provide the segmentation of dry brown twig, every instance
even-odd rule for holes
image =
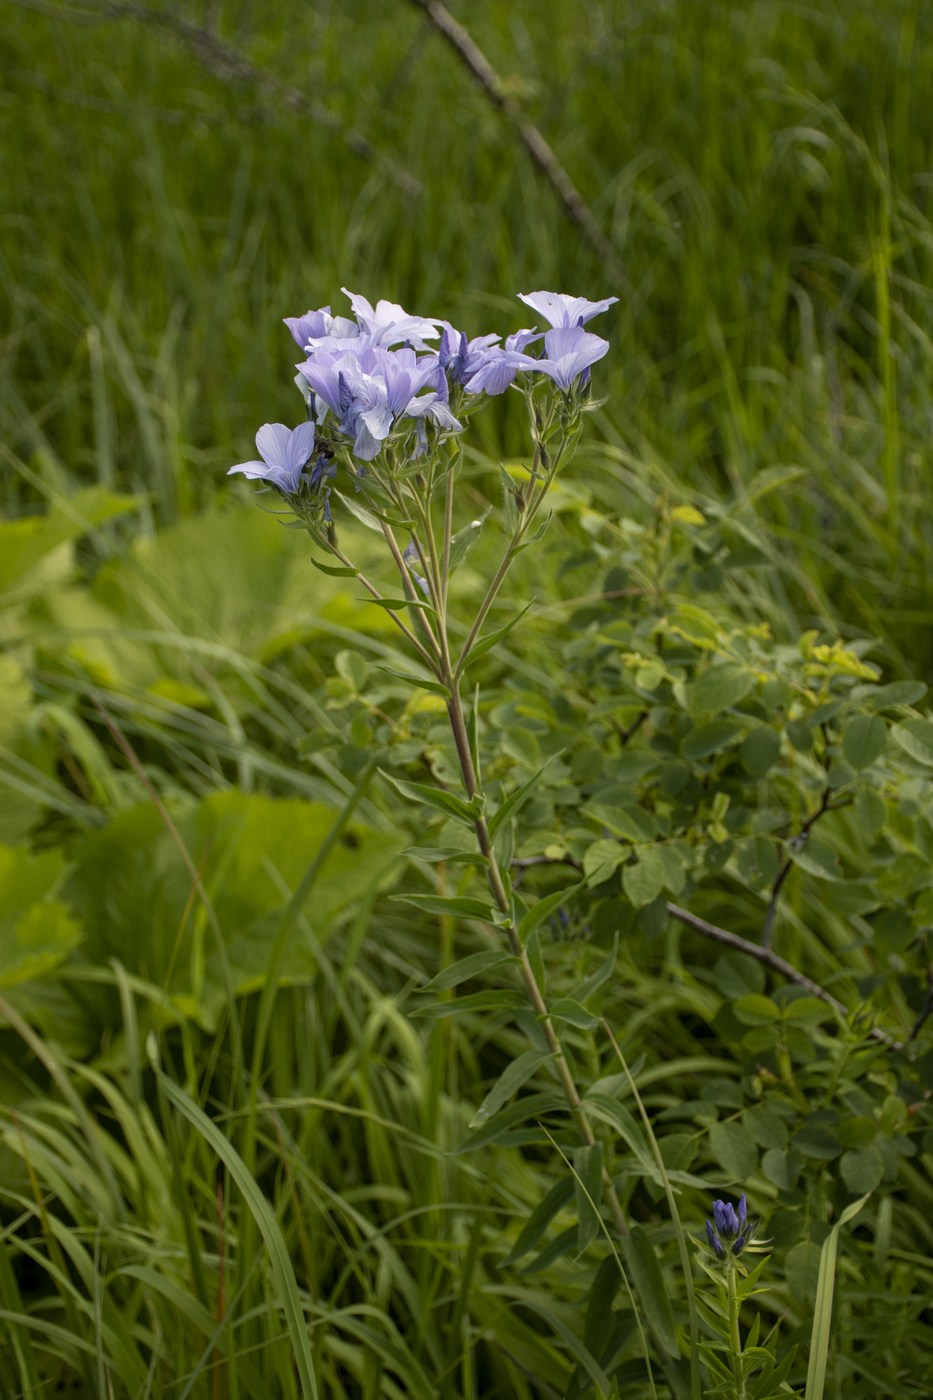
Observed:
[[[439,0],[410,0],[426,16],[435,29],[444,37],[493,103],[515,126],[533,161],[554,189],[569,217],[580,229],[589,245],[603,261],[611,275],[621,278],[622,268],[614,246],[606,235],[567,172],[537,126],[526,116],[516,98],[508,92],[500,77],[472,37]]]

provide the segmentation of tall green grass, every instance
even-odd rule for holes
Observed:
[[[50,484],[78,477],[151,492],[150,512],[164,522],[212,498],[224,465],[243,456],[258,422],[296,414],[283,372],[294,353],[277,317],[337,298],[342,284],[430,311],[441,305],[473,329],[517,324],[511,292],[544,284],[620,293],[603,433],[652,482],[655,462],[686,489],[749,502],[775,542],[784,596],[801,622],[831,611],[843,627],[887,635],[891,659],[928,654],[927,430],[930,369],[930,132],[924,119],[933,85],[933,38],[928,8],[914,0],[828,5],[679,3],[633,12],[614,4],[591,4],[581,16],[548,4],[463,15],[508,88],[541,126],[617,249],[625,279],[614,287],[515,136],[415,5],[306,8],[267,6],[258,30],[237,5],[216,6],[221,35],[267,76],[261,87],[218,66],[217,56],[164,25],[61,6],[4,6],[8,47],[0,222],[7,232],[2,277],[8,309],[0,391],[13,501],[26,508],[36,497],[14,471],[25,460]],[[802,474],[761,502],[752,483],[764,468],[791,465]],[[286,105],[290,89],[327,108],[337,131]],[[340,134],[341,124],[364,135],[375,155],[360,156]],[[389,158],[419,184],[417,196],[393,177]],[[195,5],[167,13],[199,25]],[[618,483],[608,500],[623,509],[628,493]]]

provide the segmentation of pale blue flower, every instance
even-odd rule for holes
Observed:
[[[518,294],[520,300],[537,312],[554,328],[569,328],[582,325],[614,304],[618,302],[618,297],[610,297],[593,303],[581,297],[573,297],[566,294],[541,291],[526,294]]]
[[[431,319],[409,315],[400,305],[381,299],[375,307],[364,297],[342,288],[350,301],[361,332],[375,346],[391,347],[401,342],[406,342],[415,349],[426,350],[425,340],[437,339],[439,334],[438,323]]]
[[[549,330],[545,336],[545,357],[532,363],[537,370],[552,379],[564,392],[569,392],[575,380],[606,354],[609,348],[609,342],[595,335],[584,331],[580,325]]]
[[[464,384],[479,368],[485,351],[498,344],[501,337],[494,333],[468,340],[465,333],[457,330],[449,323],[445,323],[438,355],[440,365],[455,383]]]
[[[242,473],[250,480],[259,479],[268,481],[287,494],[297,494],[302,473],[313,454],[315,441],[315,423],[305,421],[292,430],[282,423],[264,424],[256,434],[256,446],[262,460],[243,463],[231,467],[227,474]]]

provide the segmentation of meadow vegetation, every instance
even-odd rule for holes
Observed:
[[[933,405],[933,13],[917,0],[451,5],[451,31],[422,4],[6,2],[0,77],[0,455],[0,1395],[530,1400],[534,1397],[930,1397],[933,1276],[933,776],[930,428]],[[463,792],[442,695],[402,679],[412,665],[390,611],[371,606],[356,579],[313,569],[308,537],[227,468],[249,457],[259,424],[300,420],[287,317],[327,303],[345,315],[342,286],[478,332],[530,324],[514,295],[544,287],[617,302],[597,324],[609,343],[576,456],[548,491],[549,531],[516,559],[488,626],[516,625],[470,667],[463,690],[491,811],[528,785],[496,845],[592,1129],[581,1138],[485,897],[467,826],[420,791]],[[458,515],[470,525],[451,585],[451,637],[460,644],[504,548],[510,482],[522,482],[531,451],[523,396],[508,391],[468,425],[457,482]],[[745,1194],[759,1226],[739,1314],[750,1374],[737,1379],[716,1341],[729,1308],[703,1227],[713,1199]],[[340,546],[369,576],[391,579],[383,539],[345,513]]]

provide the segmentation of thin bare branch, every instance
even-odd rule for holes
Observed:
[[[509,92],[485,55],[465,28],[456,20],[439,0],[411,0],[425,14],[430,22],[447,41],[493,103],[514,125],[535,164],[551,185],[569,217],[580,229],[585,239],[614,276],[622,277],[622,268],[615,248],[600,226],[593,213],[539,129],[524,113],[516,98]]]
[[[199,26],[168,10],[160,10],[126,0],[116,0],[90,8],[67,4],[53,5],[44,0],[15,0],[24,7],[66,22],[81,24],[128,20],[149,28],[165,32],[192,52],[205,70],[222,82],[234,83],[255,88],[277,109],[294,112],[330,132],[361,158],[375,164],[410,197],[418,197],[422,192],[421,182],[391,157],[380,151],[356,128],[344,125],[338,117],[300,88],[284,83],[272,73],[253,62],[240,50],[219,36],[214,28]]]
[[[849,1016],[848,1008],[822,986],[772,951],[709,922],[673,903],[668,903],[667,909],[670,916],[691,929],[724,945],[753,958],[790,981],[800,986],[824,1002],[845,1018]],[[873,1027],[869,1033],[871,1037],[895,1049],[902,1049],[904,1045],[881,1028]]]

